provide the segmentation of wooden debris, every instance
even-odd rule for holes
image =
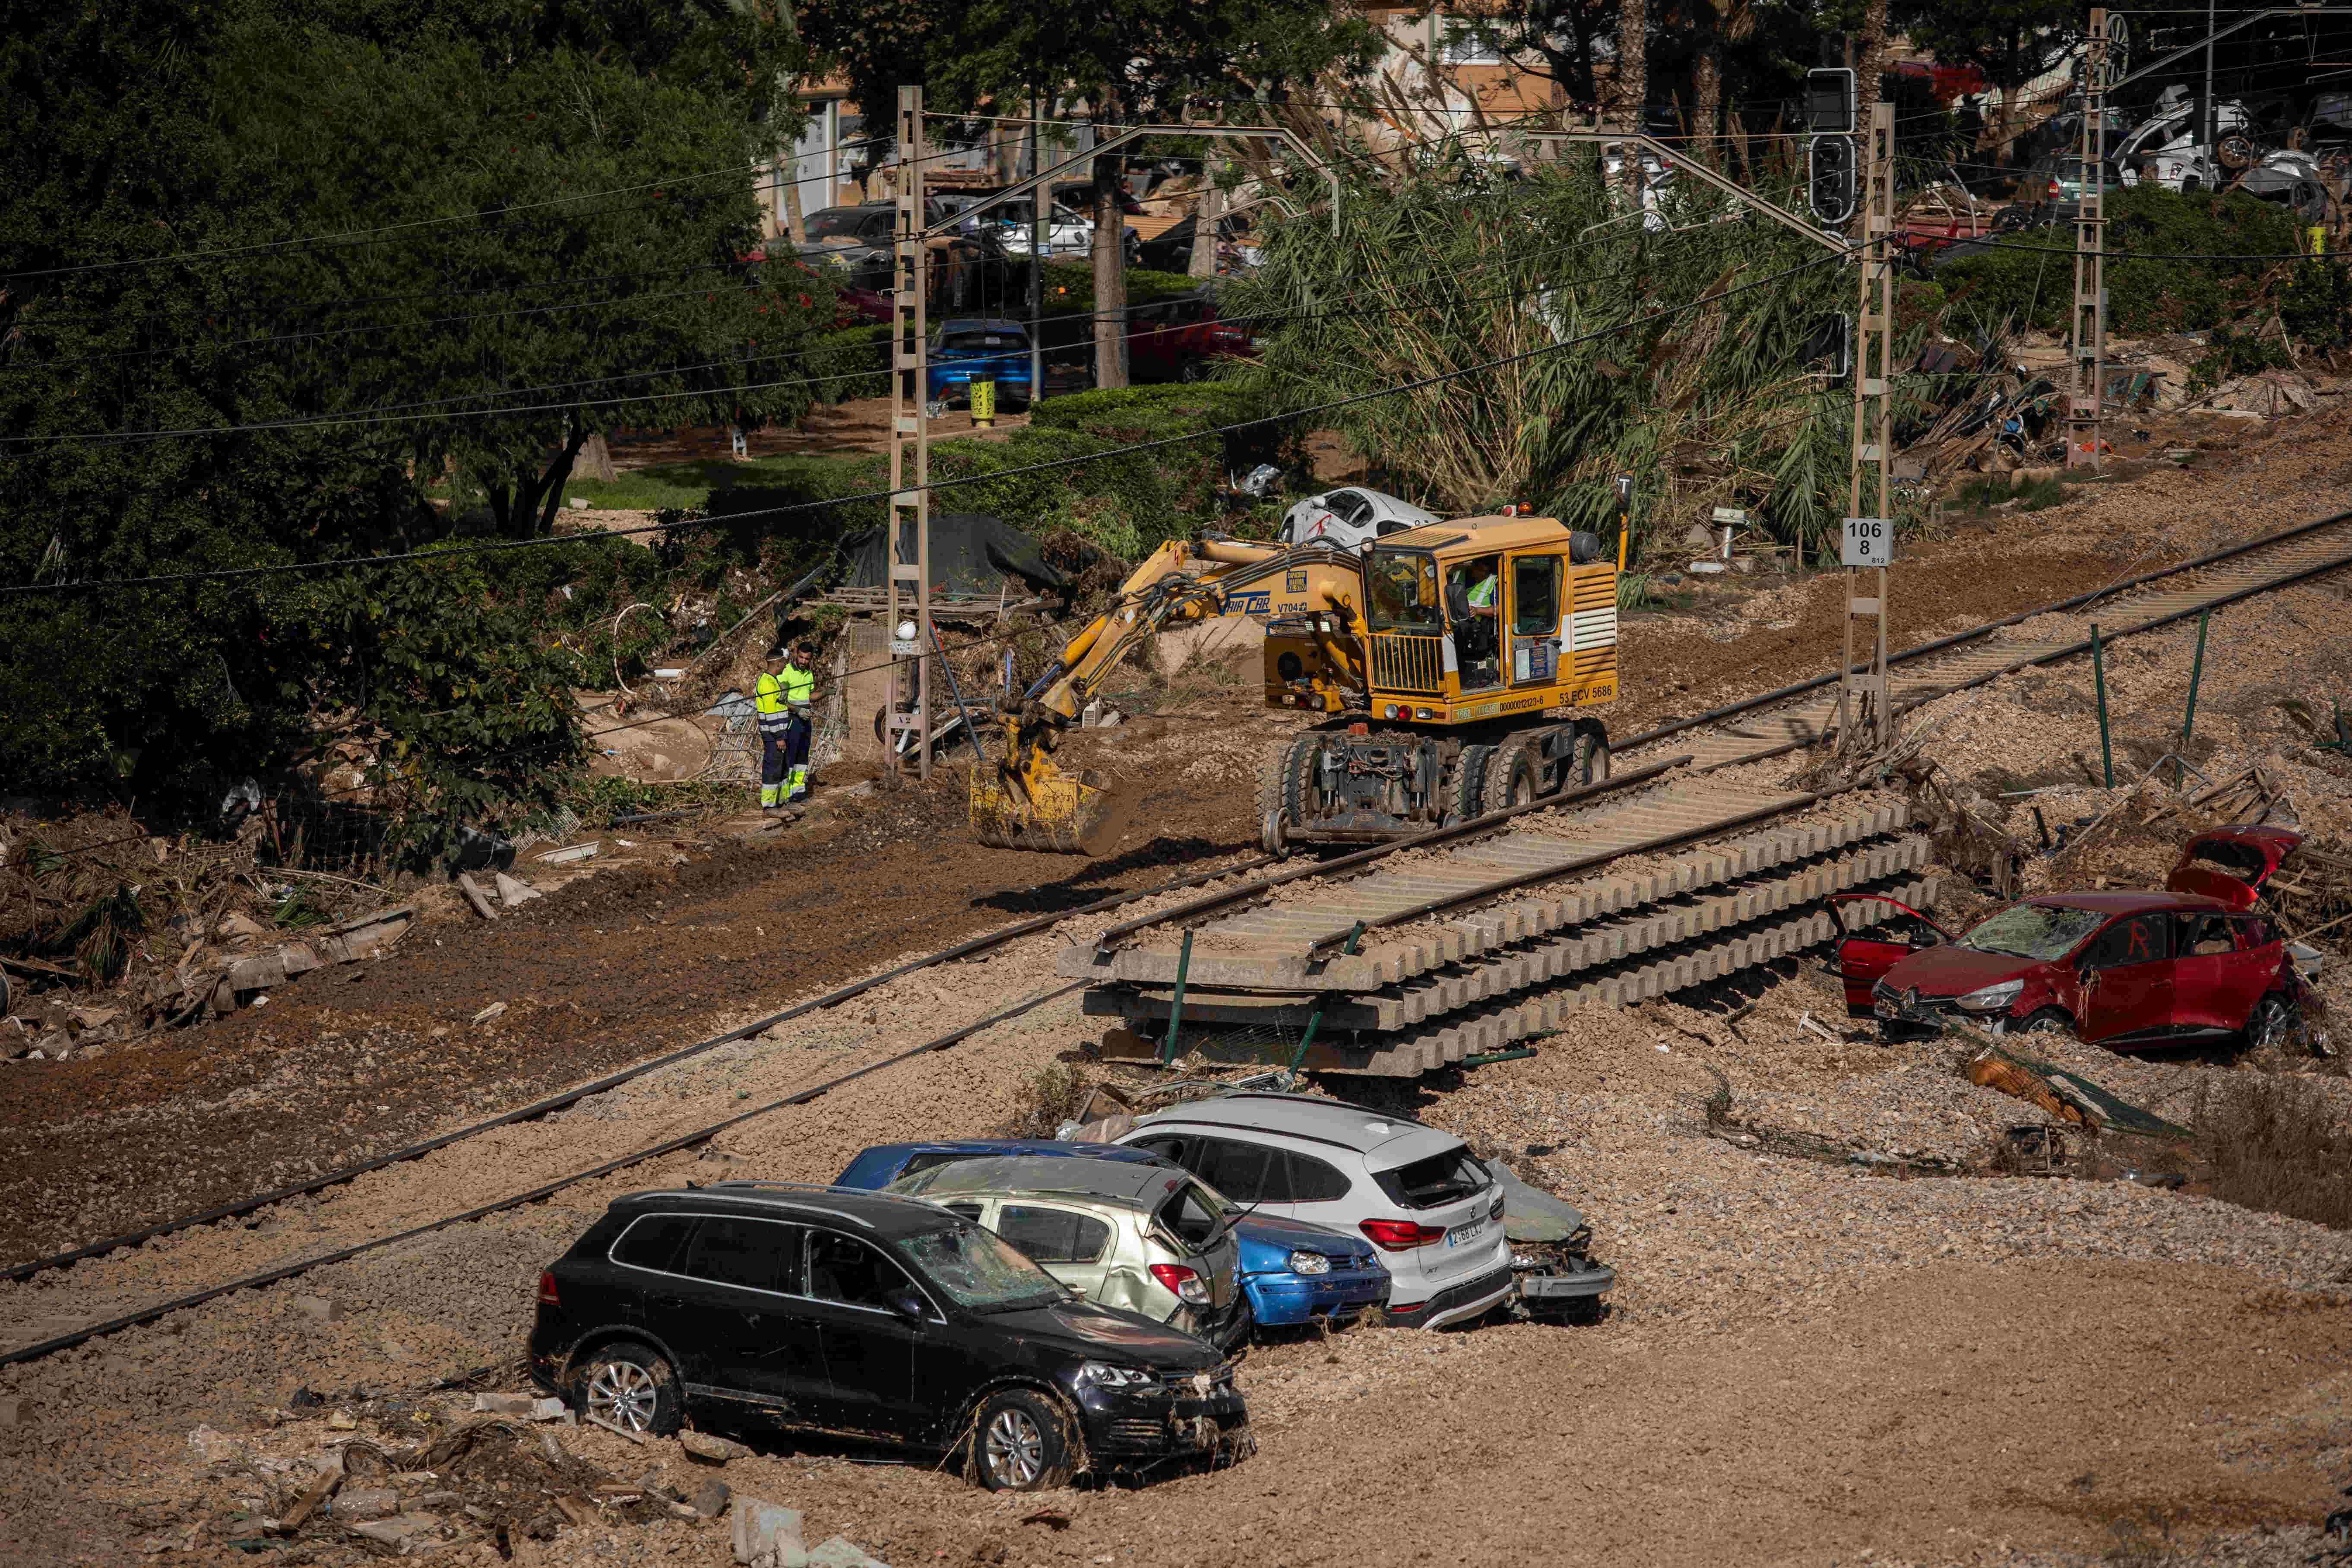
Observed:
[[[478,916],[487,921],[495,920],[497,914],[484,892],[468,873],[460,872],[457,879],[457,884]]]

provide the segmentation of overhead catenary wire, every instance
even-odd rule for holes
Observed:
[[[253,242],[239,246],[52,268],[0,272],[0,281],[76,275],[149,266],[217,262],[321,248],[341,248],[410,235],[420,230],[476,222],[499,223],[512,215],[577,203],[631,195],[731,176],[756,180],[754,163],[741,163],[611,188],[373,227]],[[835,151],[887,143],[895,139],[880,135],[836,144]],[[924,154],[919,161],[927,163],[961,155],[961,148]]]
[[[876,374],[870,369],[793,379],[522,406],[496,405],[449,410],[446,405],[755,364],[797,361],[842,351],[840,345],[814,344],[800,349],[630,372],[581,380],[485,390],[404,404],[233,425],[133,431],[57,432],[0,437],[0,444],[107,443],[234,435],[309,427],[338,427],[368,423],[538,413],[774,390],[859,379]],[[1391,306],[1249,313],[1219,319],[1224,325],[1378,315],[1429,308],[1423,302]],[[1636,236],[1619,235],[1574,242],[1525,257],[1503,258],[1448,273],[1435,268],[1416,280],[1455,280],[1476,272],[1601,245],[1621,243]],[[1642,273],[1636,267],[1619,272],[1541,285],[1534,294],[1567,290]],[[1066,327],[1130,319],[1128,309],[1075,313],[1052,319]],[[1496,294],[1452,300],[1445,303],[1477,303],[1524,296],[1528,290],[1514,289]],[[887,354],[887,341],[866,345],[877,353]]]
[[[860,492],[822,500],[730,512],[730,525],[759,517],[794,514],[861,500],[879,500],[917,489],[934,492],[964,485],[1072,468],[1109,458],[1217,437],[1417,391],[1558,353],[1759,289],[1817,267],[1846,259],[1843,249],[1807,260],[1752,280],[1719,289],[1586,333],[1414,379],[1254,419],[972,476],[933,479],[924,486]],[[568,535],[535,539],[492,541],[369,556],[284,563],[122,578],[0,585],[0,595],[151,586],[197,581],[226,581],[322,570],[352,570],[417,561],[571,544],[591,536]],[[708,526],[706,520],[683,520],[604,531],[604,536],[662,533]]]

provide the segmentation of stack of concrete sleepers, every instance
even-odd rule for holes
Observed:
[[[1924,838],[1900,835],[1907,810],[1899,800],[1860,795],[1820,803],[1801,822],[1744,832],[1699,847],[1643,858],[1635,870],[1585,865],[1615,843],[1630,847],[1696,825],[1770,809],[1770,798],[1683,789],[1595,816],[1577,840],[1522,832],[1464,847],[1428,864],[1326,888],[1316,902],[1251,910],[1204,924],[1187,972],[1183,1013],[1188,1037],[1202,1026],[1240,1026],[1244,1034],[1290,1033],[1319,1006],[1323,1016],[1309,1067],[1409,1075],[1549,1027],[1562,1006],[1623,1005],[1791,952],[1828,935],[1804,910],[1834,891],[1872,890],[1915,903],[1932,890],[1916,874],[1929,858]],[[1061,955],[1061,973],[1091,980],[1087,1012],[1129,1022],[1106,1043],[1118,1055],[1165,1036],[1181,933],[1163,929],[1146,945],[1108,951],[1074,946]],[[1402,910],[1543,865],[1547,855],[1562,867],[1562,880],[1511,889],[1474,908],[1369,931],[1362,952],[1344,957],[1327,944],[1359,920]]]

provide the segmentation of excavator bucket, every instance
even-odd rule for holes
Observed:
[[[975,839],[989,847],[1079,855],[1089,854],[1116,831],[1112,796],[1095,773],[1062,774],[1029,781],[1025,787],[1009,786],[997,771],[974,768],[971,782],[970,819]]]

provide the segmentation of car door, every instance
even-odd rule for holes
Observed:
[[[901,1267],[864,1238],[820,1227],[811,1229],[807,1251],[806,1309],[823,1354],[824,1374],[817,1424],[834,1430],[896,1441],[919,1440],[929,1428],[926,1402],[919,1398],[915,1375],[918,1345],[939,1313]],[[925,1319],[910,1319],[890,1305],[895,1295],[910,1290],[924,1301]]]
[[[2173,915],[2173,1001],[2170,1018],[2178,1032],[2231,1032],[2240,1026],[2270,978],[2254,973],[2251,990],[2246,984],[2250,966],[2240,951],[2231,918],[2220,912],[2183,911]]]
[[[1886,923],[1901,928],[1900,936],[1849,936],[1839,942],[1835,959],[1850,1016],[1867,1016],[1873,1013],[1873,988],[1900,960],[1937,941],[1949,941],[1948,934],[1934,921],[1900,902],[1874,894],[1841,894],[1831,897],[1832,910],[1843,924],[1849,922],[1848,904],[1868,923]]]
[[[1042,1198],[1001,1201],[990,1228],[1061,1282],[1077,1289],[1089,1300],[1099,1300],[1111,1250],[1112,1227],[1102,1219],[1081,1209]]]
[[[819,1346],[813,1329],[798,1307],[803,1233],[797,1225],[750,1216],[703,1215],[670,1275],[650,1290],[648,1323],[679,1356],[688,1394],[754,1406],[777,1419],[801,1419],[821,1389],[823,1371]]]
[[[2172,919],[2166,911],[2151,911],[2117,918],[2092,937],[2076,961],[2083,980],[2077,1033],[2088,1043],[2104,1043],[2161,1037],[2173,1021]]]

